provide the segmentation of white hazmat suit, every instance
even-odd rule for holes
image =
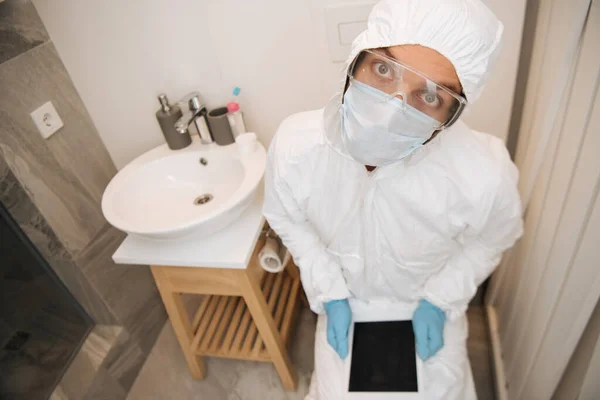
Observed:
[[[281,237],[300,269],[303,286],[313,311],[320,314],[316,333],[315,368],[308,400],[341,400],[346,390],[343,362],[327,342],[324,303],[331,300],[349,298],[364,302],[387,302],[415,308],[422,298],[443,309],[447,317],[442,350],[424,363],[424,398],[431,400],[468,400],[476,398],[466,350],[467,326],[465,311],[477,288],[499,263],[502,252],[512,246],[522,233],[521,205],[517,188],[518,173],[501,139],[472,130],[460,120],[404,159],[369,172],[348,154],[341,140],[340,108],[343,94],[339,92],[324,109],[292,115],[282,123],[270,146],[266,176],[264,213],[271,226]],[[346,67],[361,50],[407,44],[418,44],[436,50],[454,65],[467,100],[471,103],[479,96],[498,49],[503,27],[494,15],[479,0],[383,0],[375,6],[369,18],[368,29],[356,38]]]

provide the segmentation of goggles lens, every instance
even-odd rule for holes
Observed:
[[[464,98],[446,87],[439,85],[422,74],[380,52],[372,50],[363,50],[356,58],[349,71],[350,78],[370,86],[390,96],[390,98],[397,97],[407,104],[424,113],[439,122],[438,128],[451,124],[460,114],[466,102]]]

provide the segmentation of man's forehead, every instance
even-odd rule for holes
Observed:
[[[463,91],[455,69],[452,63],[445,57],[436,51],[430,48],[418,45],[399,45],[389,47],[382,49],[391,57],[421,72],[437,82],[451,89],[460,94]]]

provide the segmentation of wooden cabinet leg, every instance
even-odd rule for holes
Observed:
[[[286,348],[282,340],[263,294],[260,284],[251,273],[245,273],[240,276],[240,285],[244,298],[261,337],[279,375],[285,389],[289,391],[295,391],[297,387],[297,378]]]
[[[284,271],[286,271],[292,278],[300,280],[301,279],[299,269],[294,263],[291,259],[286,266]],[[306,308],[310,308],[310,305],[307,298],[304,290],[300,281],[301,288],[300,286],[300,293],[299,295],[301,300],[303,304]]]
[[[193,352],[191,348],[194,333],[191,324],[190,319],[183,303],[181,293],[172,292],[168,280],[165,276],[162,267],[152,266],[151,269],[158,289],[172,325],[185,357],[193,378],[199,380],[204,379],[206,374],[204,360]]]

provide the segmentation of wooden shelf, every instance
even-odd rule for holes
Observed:
[[[198,355],[268,362],[272,361],[243,298],[239,296],[208,295],[204,298],[197,311],[192,323],[194,334],[191,346],[191,351]],[[264,273],[261,280],[262,291],[283,342],[287,348],[291,338],[292,326],[300,304],[298,300],[301,294],[299,279],[287,273],[286,271],[276,274]]]

